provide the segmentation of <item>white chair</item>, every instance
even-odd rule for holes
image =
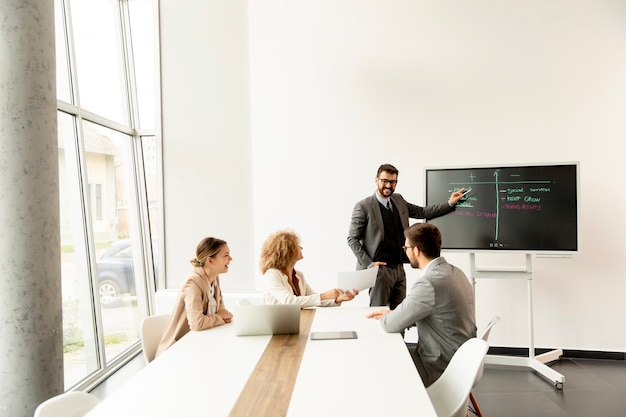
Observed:
[[[500,321],[500,317],[498,316],[494,316],[488,324],[481,335],[479,337],[484,340],[487,341],[492,327]]]
[[[427,388],[427,392],[432,402],[438,417],[465,417],[467,413],[469,400],[469,395],[488,349],[488,345],[486,341],[480,338],[472,338],[463,343],[455,353],[442,375],[431,385]]]
[[[487,341],[492,327],[500,321],[500,316],[494,316],[488,324],[480,336],[481,339]],[[470,392],[470,401],[472,406],[472,410],[474,414],[478,417],[483,417],[482,411],[481,411],[475,398],[472,392]],[[480,368],[475,381],[474,387],[479,383],[482,377],[484,370],[484,362]]]
[[[150,363],[155,357],[157,349],[165,328],[170,318],[170,314],[162,314],[146,317],[142,322],[141,327],[142,341],[143,355],[146,363]]]
[[[86,392],[78,391],[73,391],[57,395],[41,403],[35,410],[34,417],[82,417],[100,402],[95,396]]]

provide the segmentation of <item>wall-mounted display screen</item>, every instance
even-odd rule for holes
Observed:
[[[467,168],[430,168],[425,171],[426,205],[447,201],[451,193],[462,188],[469,192],[457,203],[455,212],[429,221],[438,226],[442,234],[442,246],[443,250],[485,251],[562,252],[579,252],[578,221],[578,174],[579,163],[556,165],[502,166]]]

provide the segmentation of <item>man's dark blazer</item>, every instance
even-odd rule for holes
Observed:
[[[375,194],[356,203],[353,210],[347,241],[357,259],[357,270],[367,268],[372,262],[376,261],[375,257],[378,249],[384,238],[384,225],[379,203]],[[423,207],[409,203],[399,194],[394,194],[390,196],[394,209],[399,213],[402,224],[403,230],[409,227],[409,218],[422,219],[432,219],[447,214],[454,210],[447,202]]]

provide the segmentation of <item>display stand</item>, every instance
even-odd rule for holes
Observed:
[[[506,269],[501,267],[493,268],[485,268],[477,269],[475,259],[475,253],[470,253],[470,262],[471,278],[472,284],[475,290],[476,279],[491,278],[523,279],[527,280],[527,286],[529,333],[529,353],[528,357],[505,356],[499,355],[487,355],[484,363],[491,364],[529,367],[534,370],[547,379],[552,382],[557,389],[562,389],[564,382],[564,376],[545,364],[557,360],[562,356],[563,352],[561,349],[551,351],[535,356],[533,317],[532,288],[532,258],[530,254],[526,254],[526,269]]]

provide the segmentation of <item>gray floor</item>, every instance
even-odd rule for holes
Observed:
[[[473,391],[484,417],[626,417],[626,361],[616,360],[578,359],[562,358],[549,365],[564,376],[565,382],[562,390],[557,390],[551,383],[530,369],[506,366],[486,365],[482,380]],[[102,399],[109,395],[135,373],[145,366],[142,355],[138,355],[131,362],[93,390],[93,394]]]
[[[506,366],[486,365],[483,378],[473,392],[484,417],[520,417],[524,416],[557,417],[626,417],[626,361],[615,360],[582,359],[562,358],[548,365],[564,376],[565,383],[562,390],[555,389],[553,384],[528,368],[522,368]]]

